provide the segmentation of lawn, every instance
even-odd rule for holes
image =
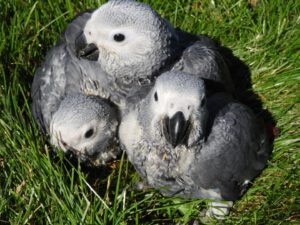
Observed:
[[[205,207],[206,201],[197,200],[191,201],[163,197],[155,190],[137,191],[134,187],[138,177],[124,154],[121,159],[111,163],[108,168],[90,169],[67,161],[61,154],[53,156],[47,137],[41,134],[33,120],[29,108],[31,83],[36,69],[45,58],[45,54],[56,42],[60,33],[77,13],[100,5],[105,1],[80,1],[46,0],[42,1],[0,0],[0,107],[0,224],[173,224],[178,223],[185,224],[189,221],[197,218],[201,209]],[[249,66],[254,90],[260,97],[263,103],[263,107],[271,112],[280,131],[279,136],[275,139],[273,153],[267,167],[244,196],[236,203],[229,217],[221,224],[300,224],[300,74],[300,0],[276,0],[272,1],[262,0],[241,1],[227,0],[178,0],[148,1],[148,3],[175,26],[192,33],[209,35],[228,48]],[[222,223],[216,221],[211,224]]]

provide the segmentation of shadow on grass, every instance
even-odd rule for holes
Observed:
[[[221,52],[224,57],[229,68],[230,73],[233,81],[235,90],[232,96],[237,100],[246,105],[257,115],[258,119],[262,120],[266,128],[268,134],[270,138],[270,142],[273,144],[274,139],[279,135],[279,131],[276,127],[276,122],[271,112],[263,108],[263,103],[259,95],[255,93],[252,86],[251,73],[249,68],[244,62],[234,55],[230,49],[226,47],[222,46],[221,48]]]

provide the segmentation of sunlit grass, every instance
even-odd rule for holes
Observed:
[[[56,42],[60,33],[77,13],[100,5],[103,1],[81,1],[76,2],[58,0],[32,1],[13,0],[9,1],[0,0],[0,80],[0,104],[1,108],[0,127],[0,224],[156,224],[185,223],[198,217],[200,209],[205,206],[205,202],[200,200],[189,201],[162,197],[157,191],[136,191],[133,186],[139,178],[125,158],[112,163],[105,170],[100,168],[94,171],[67,162],[62,155],[52,156],[46,137],[39,132],[31,116],[29,108],[30,98],[30,87],[35,70],[45,58],[45,54]],[[256,5],[249,5],[246,1],[218,0],[166,0],[164,1],[147,1],[150,5],[175,26],[196,34],[208,34],[230,49],[249,66],[252,74],[253,87],[262,99],[264,107],[272,113],[281,132],[279,137],[275,140],[273,154],[268,166],[241,200],[237,201],[230,216],[224,223],[233,224],[300,224],[299,174],[300,145],[300,92],[300,2],[279,0],[275,1],[258,0]]]

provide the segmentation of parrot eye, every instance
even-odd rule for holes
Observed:
[[[116,34],[113,36],[113,37],[116,42],[121,42],[125,40],[125,35],[124,35],[120,33]]]
[[[207,99],[203,98],[200,105],[202,107],[205,105],[206,101],[206,100]]]
[[[67,143],[62,140],[61,141],[62,144],[65,148],[67,145]]]
[[[154,100],[157,101],[158,101],[158,96],[156,91],[154,95]]]
[[[86,132],[84,136],[85,138],[89,138],[94,134],[94,130],[92,128],[87,131]]]

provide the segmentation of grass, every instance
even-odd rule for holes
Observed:
[[[81,11],[99,6],[103,1],[90,0],[74,2],[58,0],[32,1],[12,0],[8,1],[0,0],[0,84],[0,165],[0,224],[156,224],[185,223],[198,217],[200,209],[205,205],[205,201],[198,200],[190,201],[163,197],[155,191],[136,191],[133,187],[138,177],[124,155],[121,160],[109,164],[108,168],[91,171],[68,162],[60,155],[53,157],[47,143],[47,137],[42,136],[32,118],[29,110],[30,96],[30,87],[35,70],[45,58],[45,54],[55,43],[60,33],[74,16]],[[267,167],[246,194],[235,205],[230,216],[222,224],[300,224],[300,167],[300,131],[300,2],[296,0],[285,1],[281,0],[268,1],[264,0],[250,1],[217,0],[170,0],[160,1],[146,1],[174,25],[192,33],[207,34],[216,39],[229,48],[251,68],[253,87],[262,100],[264,107],[272,113],[281,132],[274,144],[273,154]]]

